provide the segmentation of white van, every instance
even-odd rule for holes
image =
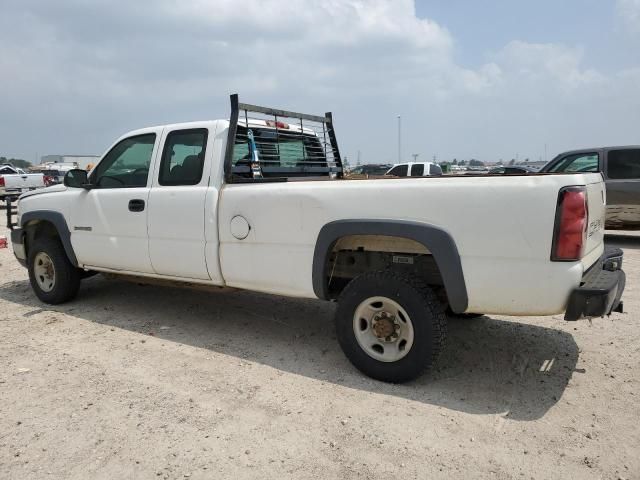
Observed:
[[[409,162],[405,163],[396,164],[386,172],[386,175],[401,177],[405,177],[409,176],[412,177],[435,176],[442,175],[443,173],[441,168],[438,164],[430,162]]]

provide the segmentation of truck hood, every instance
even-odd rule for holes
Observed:
[[[67,187],[62,184],[58,184],[52,186],[38,189],[23,193],[18,199],[22,199],[28,197],[45,193],[49,193],[61,191],[66,191]]]

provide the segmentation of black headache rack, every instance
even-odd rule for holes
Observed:
[[[225,181],[229,183],[282,182],[303,179],[327,179],[342,178],[343,170],[331,113],[320,116],[294,112],[248,104],[240,103],[237,93],[230,96],[231,104],[231,112],[224,163]]]

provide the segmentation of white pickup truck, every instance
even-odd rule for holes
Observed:
[[[5,200],[8,198],[17,198],[21,193],[47,186],[53,182],[53,178],[45,176],[41,173],[34,173],[30,174],[9,164],[0,165],[0,200]]]
[[[83,170],[70,170],[63,184],[22,195],[11,237],[16,258],[27,267],[32,288],[43,302],[55,304],[75,298],[85,272],[99,272],[217,287],[233,287],[281,295],[337,301],[336,325],[339,342],[349,360],[365,374],[380,380],[398,382],[414,378],[433,363],[445,344],[447,311],[454,314],[550,315],[564,312],[567,320],[607,315],[622,308],[621,298],[625,281],[620,250],[605,251],[603,240],[605,197],[602,175],[595,173],[549,174],[514,176],[450,176],[349,180],[342,178],[341,162],[331,114],[316,116],[241,104],[234,94],[230,119],[158,126],[132,131],[116,141],[89,175]]]

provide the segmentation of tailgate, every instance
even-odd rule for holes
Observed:
[[[3,176],[5,183],[5,188],[8,190],[17,190],[38,188],[44,186],[44,178],[43,174],[10,174]]]
[[[605,185],[600,175],[599,180],[586,185],[587,191],[588,214],[587,239],[582,261],[585,270],[591,266],[602,254],[604,238],[604,231],[606,195]]]

